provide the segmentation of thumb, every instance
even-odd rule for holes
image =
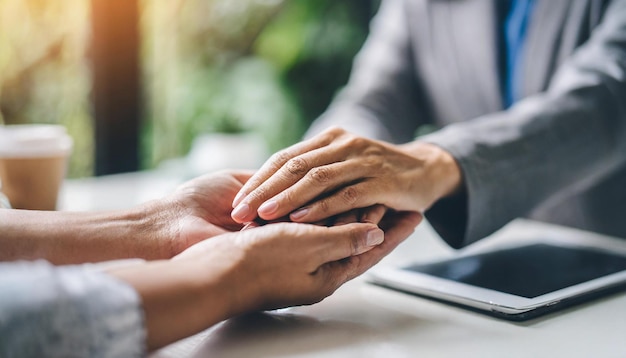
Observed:
[[[318,228],[325,231],[322,236],[317,239],[319,243],[318,249],[320,253],[320,265],[325,263],[340,260],[352,256],[361,254],[368,251],[384,242],[384,232],[374,224],[368,223],[355,223],[326,228],[324,227]]]

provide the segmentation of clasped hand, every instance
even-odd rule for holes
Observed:
[[[241,223],[251,221],[258,217],[269,221],[288,215],[293,222],[315,222],[357,208],[364,208],[379,204],[400,211],[423,212],[439,198],[453,192],[460,184],[460,171],[453,158],[445,151],[433,145],[416,142],[400,146],[356,136],[338,128],[333,128],[309,140],[297,144],[275,154],[262,167],[241,189],[234,200],[232,218]]]

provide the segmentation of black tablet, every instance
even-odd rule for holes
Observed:
[[[370,276],[372,282],[389,287],[444,301],[512,320],[524,320],[626,287],[626,249],[619,243],[600,241],[583,244],[550,237],[539,237],[534,240],[513,246],[493,247],[434,262],[420,263],[398,268],[386,268],[374,270]]]

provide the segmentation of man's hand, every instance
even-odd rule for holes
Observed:
[[[397,210],[423,212],[438,199],[451,193],[460,187],[461,179],[460,169],[450,154],[433,145],[416,142],[400,146],[355,136],[335,127],[307,141],[301,142],[274,155],[263,166],[240,190],[233,204],[232,218],[238,222],[252,221],[258,216],[267,221],[288,215],[293,222],[315,222],[357,208],[363,208],[378,204]]]

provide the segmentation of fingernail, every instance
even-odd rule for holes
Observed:
[[[369,246],[375,246],[381,244],[384,240],[384,233],[382,230],[378,229],[373,229],[367,232],[366,240],[366,244]]]
[[[259,226],[256,222],[249,222],[245,224],[240,231],[244,231],[250,229],[255,228]]]
[[[250,213],[250,209],[249,205],[245,204],[241,204],[234,209],[231,214],[231,217],[234,219],[242,220],[242,221],[246,219],[247,215]]]
[[[243,192],[239,192],[234,199],[232,205],[233,208],[237,207],[241,201],[245,198],[246,194]]]
[[[277,211],[278,207],[278,202],[275,200],[269,200],[261,205],[258,210],[258,213],[264,215],[270,215]]]
[[[301,219],[305,217],[309,212],[310,211],[309,208],[302,208],[294,212],[290,215],[290,218],[294,221],[300,220]]]

